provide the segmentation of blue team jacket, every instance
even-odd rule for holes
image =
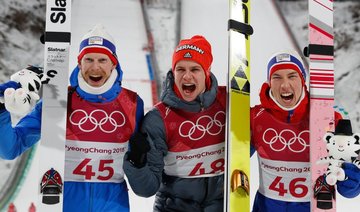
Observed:
[[[69,212],[72,211],[82,211],[86,212],[95,211],[129,211],[128,189],[125,181],[121,183],[68,182],[64,181],[64,200],[63,211]],[[42,102],[40,101],[35,107],[32,112],[27,115],[14,127],[11,126],[10,114],[5,110],[0,111],[0,132],[1,136],[0,149],[0,157],[6,159],[14,159],[40,140]],[[92,102],[108,102],[114,100],[122,90],[121,86],[122,70],[117,65],[118,78],[110,90],[102,94],[100,99],[97,95],[90,94],[85,92],[79,88],[77,77],[80,70],[76,67],[73,71],[70,78],[71,87],[75,88],[75,93],[85,100]],[[143,100],[137,95],[136,126],[136,131],[144,113],[143,104]]]

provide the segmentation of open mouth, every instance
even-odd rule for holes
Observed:
[[[343,152],[345,150],[343,149],[338,149],[339,152]]]
[[[281,98],[286,101],[289,101],[293,99],[294,95],[291,93],[283,93],[282,95],[281,93]]]
[[[195,84],[183,84],[182,86],[182,90],[186,93],[190,93],[194,91],[195,91],[196,88]]]
[[[89,76],[89,79],[92,81],[97,82],[101,80],[102,78],[102,76]]]

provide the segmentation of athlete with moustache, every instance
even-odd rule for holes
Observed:
[[[154,211],[198,211],[217,212],[223,210],[224,169],[225,114],[226,104],[226,89],[217,85],[217,80],[210,70],[213,59],[209,42],[202,36],[196,35],[189,39],[181,40],[173,53],[172,70],[168,72],[160,102],[150,111],[146,114],[141,127],[142,133],[138,133],[130,139],[130,150],[125,157],[124,170],[135,193],[140,196],[149,197],[155,194]]]
[[[283,51],[276,54],[270,58],[267,68],[267,81],[262,86],[260,93],[260,102],[262,103],[251,108],[251,137],[252,155],[256,149],[258,154],[259,172],[259,188],[256,194],[253,206],[253,212],[268,212],[273,211],[282,212],[289,211],[306,212],[310,211],[310,196],[312,193],[310,169],[309,124],[309,94],[306,88],[306,72],[301,58],[296,52],[288,51]],[[349,192],[359,190],[359,174],[353,174],[358,168],[351,164],[345,164],[344,169],[348,177],[348,180],[338,182],[338,191],[344,196],[349,197]],[[335,117],[336,122],[341,119],[341,115],[336,112]],[[353,184],[354,188],[350,188]]]
[[[73,71],[70,78],[70,85],[68,94],[67,127],[66,131],[65,156],[64,195],[63,211],[129,211],[128,189],[124,177],[124,173],[122,168],[124,156],[127,150],[129,138],[137,129],[144,112],[142,99],[134,92],[121,87],[121,82],[123,73],[116,55],[116,47],[113,39],[101,25],[97,25],[86,34],[85,34],[80,45],[80,51],[78,57],[78,65]],[[0,133],[2,137],[0,144],[0,157],[7,159],[13,159],[38,142],[40,138],[42,104],[41,100],[30,113],[20,120],[16,126],[12,127],[9,112],[5,110],[4,104],[0,104]],[[11,83],[0,86],[2,93]]]

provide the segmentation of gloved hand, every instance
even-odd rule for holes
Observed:
[[[129,143],[130,147],[130,151],[127,158],[135,167],[140,168],[144,167],[147,161],[147,159],[146,155],[149,150],[150,152],[150,145],[148,141],[147,140],[147,134],[141,133],[142,132],[137,132],[130,138]]]
[[[4,101],[5,103],[4,97],[4,93],[7,88],[11,88],[16,89],[20,87],[20,84],[14,81],[8,81],[10,82],[5,82],[7,83],[0,84],[0,110],[6,109],[5,108]]]
[[[40,97],[39,97],[38,93],[40,89],[42,84],[41,79],[43,72],[42,68],[34,66],[30,66],[17,72],[10,77],[11,81],[7,83],[0,85],[0,110],[6,108],[10,113],[18,116],[22,116],[28,113],[32,108]]]
[[[32,91],[27,91],[27,90],[23,88],[19,88],[16,90],[12,88],[9,88],[5,90],[4,95],[4,102],[6,110],[10,112],[12,114],[22,117],[31,111],[34,106],[39,98],[40,98],[38,94]]]
[[[8,111],[12,114],[20,118],[30,112],[33,107],[40,98],[38,94],[41,87],[41,79],[42,69],[34,66],[30,66],[15,73],[10,77],[11,81],[18,83],[18,87],[14,88],[9,88],[4,91],[4,95],[3,102],[6,109]]]
[[[2,84],[0,84],[0,97],[3,97],[4,95],[5,90],[8,88],[12,88],[17,89],[21,87],[19,83],[14,81],[10,81]]]
[[[343,163],[342,168],[344,169],[346,177],[348,178],[343,181],[338,181],[337,184],[337,188],[339,193],[343,196],[348,198],[352,198],[358,196],[360,192],[360,170],[358,167],[351,163]]]

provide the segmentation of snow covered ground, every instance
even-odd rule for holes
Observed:
[[[227,2],[222,0],[212,0],[211,4],[205,0],[183,0],[179,2],[174,0],[149,0],[148,10],[155,46],[158,70],[160,74],[159,79],[163,79],[170,67],[172,52],[179,38],[184,38],[196,34],[203,34],[209,39],[213,46],[214,58],[213,70],[221,85],[226,85],[225,72],[227,68]],[[21,1],[11,0],[5,0],[0,10],[0,83],[8,80],[9,75],[29,64],[42,64],[43,56],[43,46],[37,41],[41,31],[38,23],[44,15],[44,0],[37,1],[25,0]],[[336,97],[341,104],[346,108],[352,121],[354,132],[360,132],[360,109],[359,105],[360,97],[360,75],[356,74],[360,67],[360,1],[349,1],[347,2],[335,2],[335,27],[336,39],[335,43]],[[118,7],[107,7],[102,17],[108,17],[116,13],[120,17],[117,21],[116,27],[106,26],[111,32],[120,36],[117,40],[120,62],[125,72],[124,78],[126,86],[139,91],[145,102],[151,102],[149,95],[141,92],[149,90],[147,79],[139,83],[138,76],[147,76],[147,72],[138,72],[144,60],[140,48],[147,45],[145,31],[139,7],[138,0],[126,0],[124,4],[125,12]],[[251,60],[252,70],[258,73],[252,74],[252,105],[257,104],[258,100],[257,96],[260,85],[265,79],[264,74],[267,58],[272,50],[293,44],[289,41],[279,42],[263,37],[262,33],[256,33],[261,31],[272,30],[273,34],[280,32],[275,23],[279,20],[270,1],[262,2],[259,7],[260,1],[253,1],[253,8],[251,20],[255,27],[255,33],[252,40],[252,53],[255,58]],[[298,1],[281,2],[281,8],[285,15],[301,48],[306,45],[307,37],[307,11],[306,0]],[[131,204],[133,211],[151,211],[153,198],[140,198],[131,193]],[[358,211],[357,207],[360,197],[349,200],[342,198],[338,194],[338,211]],[[15,161],[0,161],[0,184],[4,183],[14,166]],[[73,43],[76,49],[81,34],[94,23],[94,21],[75,25]],[[252,157],[252,190],[255,191],[257,186],[257,164],[256,157]],[[17,17],[21,20],[26,20],[20,28],[16,27],[9,17]],[[136,35],[129,33],[133,27],[141,29]],[[82,8],[78,15],[87,16],[84,6],[78,6]],[[126,12],[139,14],[130,19]],[[22,211],[26,211],[28,205],[24,205]],[[81,1],[73,1],[74,6]],[[127,22],[127,24],[119,26],[121,22]],[[131,82],[138,82],[138,85],[132,85]],[[180,5],[181,13],[176,9]],[[261,24],[257,28],[255,22]],[[71,67],[76,64],[73,60]],[[98,13],[96,17],[101,17]],[[129,50],[130,45],[133,49]]]

